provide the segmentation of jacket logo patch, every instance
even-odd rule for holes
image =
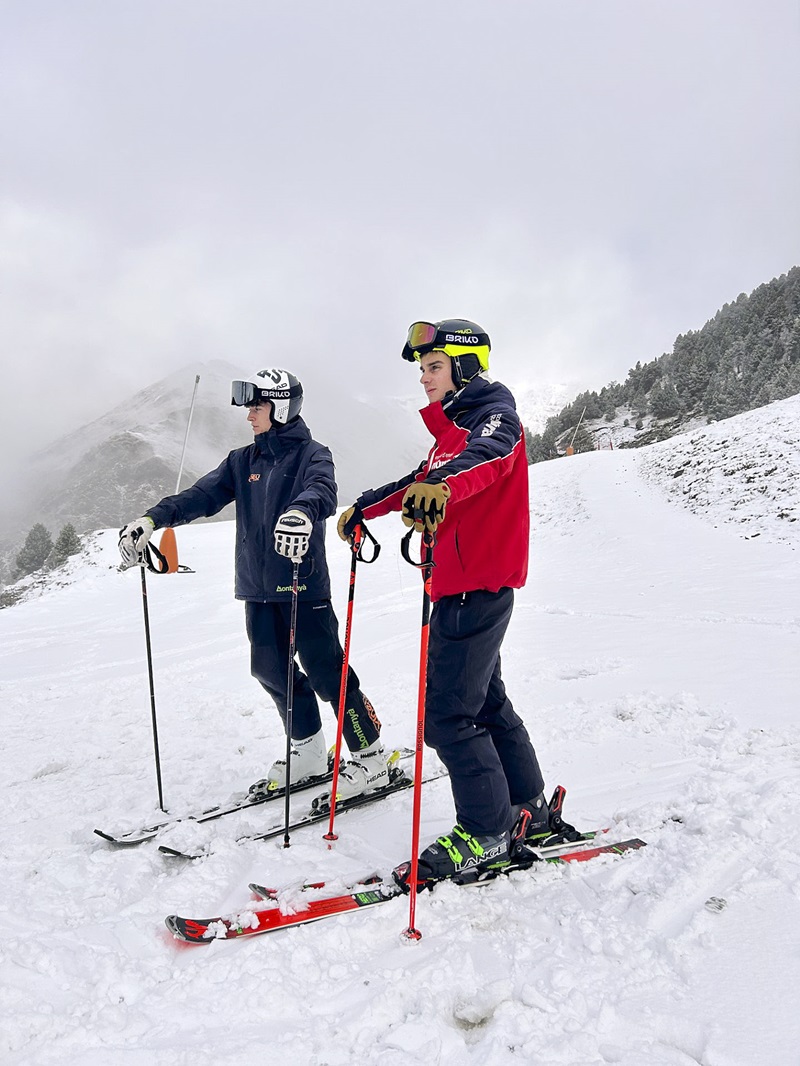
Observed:
[[[437,469],[447,464],[452,459],[455,457],[456,453],[452,451],[448,452],[445,452],[438,454],[429,467],[429,472]]]
[[[251,473],[248,478],[249,482],[255,482],[259,481],[261,476],[260,473]]]
[[[491,436],[500,425],[501,423],[502,417],[500,413],[495,413],[490,417],[488,422],[482,431],[481,436],[484,437]]]

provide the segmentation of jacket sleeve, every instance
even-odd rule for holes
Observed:
[[[432,483],[445,482],[451,490],[450,501],[455,502],[480,492],[499,478],[507,475],[521,454],[525,462],[525,448],[523,431],[517,414],[512,408],[504,407],[486,415],[470,433],[462,451],[451,460],[428,475],[425,480]]]
[[[335,513],[337,505],[337,491],[334,462],[330,450],[323,445],[317,444],[312,453],[303,475],[302,491],[295,497],[286,509],[297,508],[307,515],[313,523],[328,518]]]
[[[373,519],[401,509],[403,497],[408,486],[423,478],[427,460],[424,460],[417,469],[395,482],[389,483],[375,490],[368,490],[360,495],[355,503],[363,512],[365,519]]]
[[[203,476],[191,487],[175,495],[166,497],[144,513],[153,520],[156,529],[168,526],[181,526],[201,517],[209,517],[217,513],[235,498],[235,485],[233,469],[233,452],[220,465],[217,469]]]

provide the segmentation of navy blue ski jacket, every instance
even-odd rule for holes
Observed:
[[[235,500],[236,508],[235,598],[260,602],[291,600],[292,562],[274,550],[274,527],[281,514],[294,507],[308,516],[313,524],[309,550],[301,562],[299,591],[306,600],[330,599],[330,583],[325,552],[325,519],[336,513],[337,497],[334,464],[328,448],[312,439],[310,431],[301,417],[284,426],[275,424],[270,431],[256,435],[252,445],[232,451],[217,469],[201,477],[192,487],[164,499],[145,512],[158,528],[183,525],[201,517],[210,517]]]

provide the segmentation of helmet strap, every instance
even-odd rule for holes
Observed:
[[[456,392],[463,386],[463,377],[460,356],[454,356],[450,358],[451,366],[451,374]]]

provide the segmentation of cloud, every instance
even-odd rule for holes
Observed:
[[[350,394],[417,395],[417,376],[398,358],[406,327],[414,318],[465,316],[483,323],[493,337],[493,370],[512,383],[573,379],[595,388],[669,349],[677,333],[701,326],[721,305],[799,262],[798,21],[794,2],[778,0],[767,9],[746,0],[644,5],[625,0],[560,5],[410,0],[400,8],[353,0],[297,4],[163,0],[127,5],[43,2],[6,9],[0,48],[8,89],[0,118],[0,279],[5,395],[0,442],[8,462],[191,360],[227,359],[248,369],[265,362],[289,365],[344,407]],[[44,414],[30,404],[40,380],[58,391]]]

